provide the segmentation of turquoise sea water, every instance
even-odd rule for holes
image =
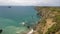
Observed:
[[[37,13],[37,11],[33,8],[35,7],[29,6],[11,6],[11,8],[8,8],[8,6],[0,6],[0,29],[4,29],[3,30],[2,34],[18,34],[17,32],[20,32],[19,34],[21,34],[21,32],[23,32],[27,31],[28,30],[27,26],[31,26],[31,27],[35,25],[33,24],[37,24],[36,23],[39,19],[40,18],[36,15]],[[23,25],[22,22],[26,23],[26,26]]]

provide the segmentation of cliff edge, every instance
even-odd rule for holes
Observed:
[[[40,20],[39,20],[37,25],[34,29],[34,30],[33,34],[60,34],[60,7],[44,7],[40,6],[42,7],[39,6],[37,7],[35,7],[35,11],[36,9],[38,13],[36,14],[42,17],[41,18]]]

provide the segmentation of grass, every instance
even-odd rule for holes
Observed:
[[[55,24],[50,28],[48,30],[46,33],[47,34],[51,34],[49,33],[53,34],[58,31],[60,30],[60,7],[46,7],[40,6],[42,7],[37,7],[36,10],[41,13],[42,10],[47,11],[45,12],[50,11],[52,12],[50,13],[57,12],[58,12],[57,15],[55,13],[56,17],[55,15],[53,22],[54,21],[57,23]],[[43,19],[41,23],[44,24],[47,22],[44,20]],[[59,14],[59,15],[58,16],[58,14]],[[49,16],[48,15],[48,17],[49,17]]]
[[[55,16],[56,24],[55,24],[50,28],[48,30],[46,33],[46,34],[53,33],[54,31],[54,33],[60,30],[60,15],[56,15],[58,16]]]

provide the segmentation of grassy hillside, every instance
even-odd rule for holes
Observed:
[[[38,15],[39,15],[43,17],[44,20],[43,19],[42,21],[45,22],[43,21],[47,19],[49,18],[53,18],[53,22],[51,23],[56,22],[56,23],[51,26],[51,27],[47,29],[48,31],[44,34],[54,34],[59,31],[60,31],[60,7],[38,7],[34,8],[38,11]],[[39,29],[44,28],[43,26]],[[44,24],[43,22],[44,26],[46,26],[45,23]],[[37,32],[40,34],[41,30],[40,32]],[[42,30],[43,33],[42,34],[45,32],[43,31]],[[39,23],[41,24],[42,22]],[[38,26],[37,28],[39,28]],[[49,11],[50,11],[50,12],[49,13]],[[48,27],[49,27],[49,26],[48,25]],[[41,26],[41,25],[40,25],[40,26]]]

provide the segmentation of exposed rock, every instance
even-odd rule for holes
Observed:
[[[0,33],[2,33],[2,31],[4,30],[0,29]]]
[[[54,18],[56,15],[60,15],[60,13],[56,12],[59,11],[58,9],[60,9],[60,7],[40,7],[38,6],[38,7],[36,7],[36,9],[38,11],[38,14],[36,14],[41,16],[41,19],[40,22],[39,21],[35,29],[36,32],[33,33],[33,34],[41,34],[41,32],[43,32],[42,34],[46,34],[47,31],[48,31],[48,28],[51,28],[52,26],[57,23],[54,21]],[[55,34],[55,32],[51,32],[47,34]],[[42,22],[45,19],[46,23],[42,23]],[[45,24],[45,26],[43,26],[42,24]],[[54,22],[53,21],[54,21]]]

